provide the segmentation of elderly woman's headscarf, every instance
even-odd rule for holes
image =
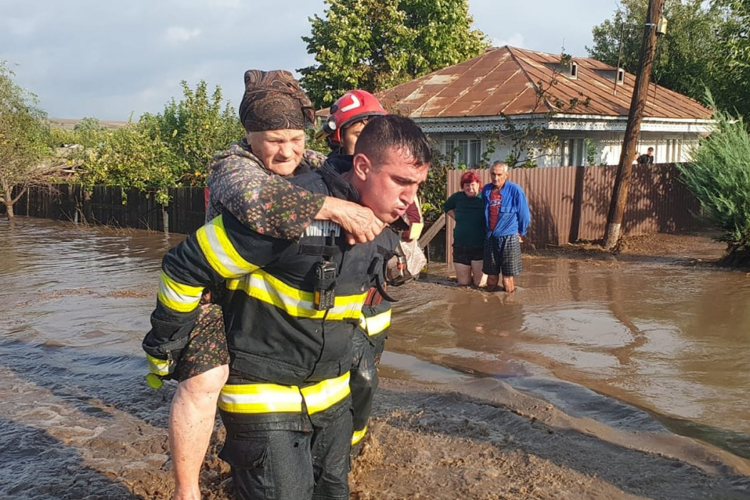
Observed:
[[[239,109],[239,115],[246,132],[286,129],[304,129],[307,124],[314,125],[315,114],[311,102],[290,72],[282,70],[265,71],[257,70],[249,70],[244,73],[245,91]]]

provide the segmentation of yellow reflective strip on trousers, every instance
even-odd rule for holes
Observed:
[[[259,269],[250,275],[237,280],[227,281],[227,289],[244,291],[247,295],[272,305],[284,311],[291,316],[301,318],[335,320],[352,319],[358,319],[367,293],[345,296],[336,296],[334,302],[334,307],[325,312],[313,308],[313,293],[296,289],[286,284],[264,271]]]
[[[391,320],[392,310],[388,308],[388,310],[374,316],[364,318],[366,325],[366,331],[369,336],[373,336],[383,332],[390,326]]]
[[[148,354],[147,355],[147,360],[150,372],[160,376],[165,376],[169,374],[170,361],[154,357]]]
[[[218,401],[218,405],[222,410],[233,413],[249,414],[264,413],[302,412],[302,398],[299,388],[295,386],[285,386],[273,384],[227,384],[222,389]]]
[[[349,379],[349,371],[343,375],[339,377],[322,381],[314,385],[302,388],[301,391],[305,401],[309,414],[313,414],[327,409],[342,400],[350,394]]]
[[[367,430],[367,426],[360,430],[355,430],[353,433],[351,441],[351,445],[355,445],[359,443],[364,437],[366,434]]]
[[[162,271],[161,278],[159,286],[158,299],[162,304],[170,309],[180,312],[189,312],[195,309],[198,305],[202,294],[203,288],[179,283],[172,279]]]
[[[273,384],[227,384],[222,388],[218,402],[219,408],[230,413],[241,413],[245,414],[262,413],[301,412],[303,396],[309,414],[316,413],[327,409],[344,399],[349,393],[349,372],[337,378],[325,380],[301,389],[296,386],[285,386]]]
[[[202,227],[195,234],[202,252],[213,269],[224,278],[236,278],[250,273],[259,267],[248,262],[242,258],[231,243],[224,228],[223,221],[223,216],[218,216]]]

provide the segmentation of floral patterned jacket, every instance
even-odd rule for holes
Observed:
[[[298,239],[320,210],[325,199],[323,195],[309,192],[291,184],[284,178],[274,174],[265,168],[262,163],[251,151],[244,138],[241,142],[232,144],[228,150],[215,156],[207,183],[210,195],[206,216],[206,222],[219,215],[225,209],[235,216],[241,223],[257,233],[288,240]],[[300,167],[319,168],[325,160],[325,155],[306,149]]]

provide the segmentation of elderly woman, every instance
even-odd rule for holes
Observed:
[[[455,226],[453,234],[453,258],[458,284],[464,286],[472,285],[479,287],[484,276],[482,271],[483,261],[483,247],[486,230],[484,202],[479,195],[481,188],[479,176],[473,171],[468,171],[462,175],[460,182],[461,191],[455,193],[448,198],[444,205],[444,210],[447,215],[455,219]]]

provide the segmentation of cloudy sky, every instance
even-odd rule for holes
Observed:
[[[136,121],[143,112],[159,113],[172,97],[181,98],[180,80],[186,80],[193,89],[202,78],[212,88],[221,85],[224,97],[237,105],[242,94],[244,70],[251,68],[296,70],[315,63],[301,37],[310,34],[309,16],[324,13],[324,0],[3,0],[0,4],[0,60],[6,61],[15,74],[15,82],[38,96],[41,106],[51,117],[64,118],[96,117],[102,120],[127,120],[131,115]],[[507,45],[559,54],[562,47],[574,56],[587,56],[585,47],[592,45],[591,28],[612,16],[617,7],[617,0],[468,0],[476,27],[485,32],[496,46]]]

